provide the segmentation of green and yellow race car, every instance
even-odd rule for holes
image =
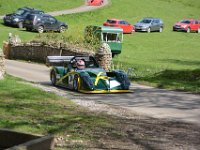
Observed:
[[[60,86],[65,87],[72,90],[78,91],[84,93],[106,93],[129,92],[130,82],[126,73],[120,70],[110,71],[112,72],[107,72],[102,68],[99,65],[93,56],[48,56],[47,59],[47,65],[51,66],[50,75],[50,79],[53,85],[56,86]]]

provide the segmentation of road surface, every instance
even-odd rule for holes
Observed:
[[[63,94],[70,99],[75,100],[82,100],[93,101],[96,103],[110,104],[115,106],[119,106],[139,114],[142,114],[157,118],[161,118],[174,119],[179,121],[183,121],[196,123],[200,124],[200,95],[189,94],[182,92],[171,91],[160,89],[135,84],[131,84],[131,93],[117,94],[84,94],[71,91],[64,89],[56,88]],[[56,87],[52,87],[49,78],[49,68],[44,65],[28,63],[24,62],[20,62],[12,60],[6,60],[6,72],[11,75],[25,79],[25,80],[40,84],[40,85],[48,87],[50,90]]]

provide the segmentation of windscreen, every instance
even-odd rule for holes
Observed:
[[[107,20],[107,22],[111,24],[115,24],[117,22],[114,20]]]
[[[106,42],[112,41],[115,42],[121,42],[122,41],[122,37],[121,34],[111,33],[103,33],[103,41]]]
[[[190,20],[182,20],[181,23],[190,24]]]
[[[15,13],[15,14],[20,15],[24,15],[26,13],[25,10],[21,9],[18,9]]]
[[[149,19],[144,19],[140,21],[140,23],[144,23],[147,24],[151,23],[151,20]]]

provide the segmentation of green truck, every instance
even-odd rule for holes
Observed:
[[[121,28],[112,27],[104,26],[87,26],[85,29],[85,34],[84,36],[86,41],[91,43],[97,40],[99,42],[103,43],[107,43],[109,45],[113,56],[117,54],[120,54],[122,49],[123,33],[123,29]]]

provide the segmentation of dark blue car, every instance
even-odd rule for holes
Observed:
[[[17,11],[13,13],[9,14],[6,14],[3,19],[5,25],[13,26],[21,28],[23,28],[23,23],[25,19],[27,16],[27,15],[35,13],[33,14],[41,14],[45,13],[43,11],[32,8],[26,7],[21,8],[17,9]]]

